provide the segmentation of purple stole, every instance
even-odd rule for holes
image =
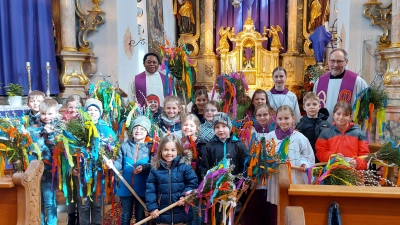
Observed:
[[[351,101],[354,88],[355,84],[358,74],[355,73],[348,70],[346,70],[342,79],[337,101],[345,101],[351,104]],[[317,89],[316,93],[321,101],[321,108],[324,108],[326,103],[327,97],[327,92],[329,84],[330,78],[330,73],[326,73],[319,78],[318,83]]]
[[[145,102],[145,98],[147,97],[146,86],[146,73],[145,71],[141,73],[137,75],[136,75],[134,80],[135,82],[135,92],[137,100],[140,105],[143,105]],[[166,76],[160,72],[159,72],[163,85],[162,89],[163,88],[164,90]],[[165,92],[164,93],[164,97],[166,97]]]

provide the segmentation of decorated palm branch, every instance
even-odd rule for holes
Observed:
[[[353,121],[357,123],[363,125],[361,124],[365,123],[366,130],[368,135],[372,129],[373,121],[373,117],[376,115],[378,134],[381,138],[384,133],[383,133],[385,125],[386,119],[385,109],[387,104],[388,99],[388,95],[384,88],[373,84],[371,86],[363,90],[357,97],[357,99],[353,107]]]
[[[89,98],[94,98],[100,100],[103,104],[104,114],[103,112],[102,118],[111,125],[114,131],[118,130],[118,125],[121,118],[121,108],[122,102],[121,97],[116,86],[109,81],[105,80],[99,80],[95,85],[90,82]]]
[[[13,163],[15,171],[24,171],[27,167],[29,163],[29,153],[35,153],[40,160],[41,156],[40,151],[38,147],[33,141],[29,133],[25,129],[23,125],[24,123],[23,117],[16,117],[12,118],[6,117],[1,117],[0,120],[0,177],[3,177],[6,164],[6,157],[9,163]]]
[[[213,99],[216,91],[218,90],[220,102],[221,100],[222,111],[228,114],[233,118],[237,118],[238,104],[243,104],[245,94],[248,89],[248,86],[244,74],[239,72],[234,72],[230,74],[222,74],[217,77],[214,86],[211,99]]]
[[[173,48],[167,39],[166,45],[161,47],[161,55],[163,58],[161,65],[161,68],[166,70],[166,79],[164,83],[164,90],[165,94],[170,95],[172,94],[177,95],[176,91],[176,87],[181,90],[183,94],[187,93],[189,99],[193,100],[193,91],[192,85],[194,82],[194,77],[192,67],[193,61],[189,57],[190,53],[185,45],[174,47]],[[172,77],[169,76],[171,73]]]

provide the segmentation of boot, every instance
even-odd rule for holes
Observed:
[[[69,213],[68,216],[68,221],[67,225],[76,225],[76,216],[75,212],[73,213]]]

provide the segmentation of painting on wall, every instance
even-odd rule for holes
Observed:
[[[163,7],[162,0],[148,0],[147,5],[147,16],[148,32],[148,36],[149,52],[155,52],[160,55],[160,46],[164,44],[164,34],[163,29],[164,25],[163,14]]]

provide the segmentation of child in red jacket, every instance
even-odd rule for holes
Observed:
[[[316,143],[316,155],[320,162],[327,162],[329,158],[332,154],[338,154],[339,156],[351,158],[349,162],[351,166],[359,170],[363,170],[367,169],[367,162],[357,156],[367,155],[369,151],[368,145],[366,139],[366,135],[357,125],[352,122],[352,108],[350,104],[346,102],[339,102],[334,106],[333,116],[334,122],[331,128],[324,129],[321,133]]]

